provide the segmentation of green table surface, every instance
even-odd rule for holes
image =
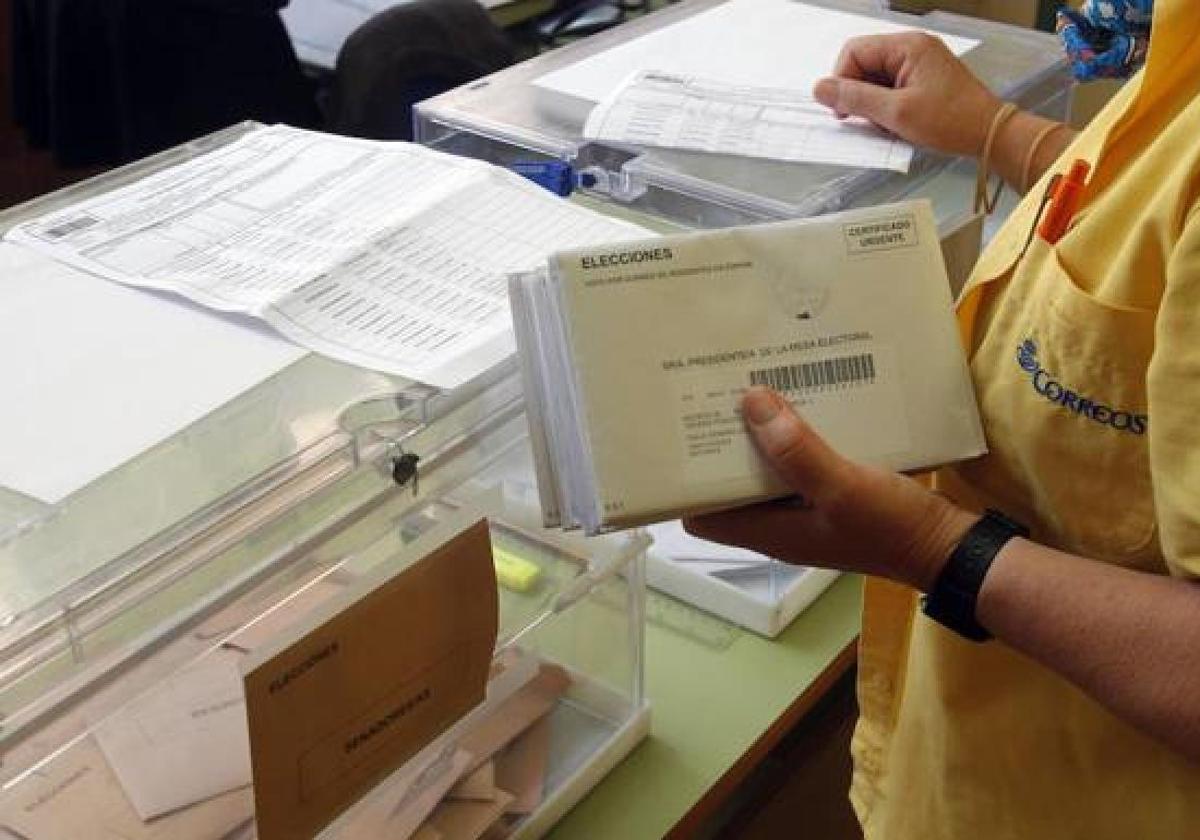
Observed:
[[[819,690],[823,674],[834,665],[859,632],[862,598],[861,579],[845,574],[773,641],[742,631],[726,650],[713,649],[668,628],[646,624],[646,684],[652,712],[652,734],[554,828],[551,838],[619,838],[626,840],[660,837],[673,828],[786,713],[810,687]]]

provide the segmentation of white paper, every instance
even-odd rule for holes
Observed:
[[[877,19],[808,5],[794,0],[730,0],[711,9],[555,71],[535,80],[538,86],[594,102],[606,100],[634,71],[656,69],[664,72],[719,80],[727,84],[810,91],[817,80],[831,73],[843,44],[852,37],[916,29]],[[959,56],[976,46],[979,42],[934,32]]]
[[[182,300],[121,287],[18,246],[0,242],[0,379],[3,383],[3,409],[0,413],[0,485],[52,505],[164,440],[303,357],[305,352],[252,322],[239,323],[214,316]]]
[[[144,695],[98,726],[94,734],[105,756],[140,818],[147,820],[251,783],[252,775],[242,682],[236,663],[226,659],[217,658],[190,667]]]
[[[409,144],[366,141],[277,126],[255,132],[233,144],[129,186],[13,228],[8,238],[117,282],[178,293],[211,308],[254,315],[302,346],[350,363],[448,388],[477,376],[512,352],[511,324],[504,287],[504,275],[540,264],[555,250],[646,235],[643,230],[571,204],[506,170]]]
[[[807,91],[741,86],[656,71],[641,71],[591,112],[583,130],[585,138],[631,144],[797,162],[826,164],[907,172],[912,159],[913,146],[861,119],[839,120],[829,109],[815,101]]]

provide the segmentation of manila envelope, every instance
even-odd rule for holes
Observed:
[[[483,701],[498,628],[497,589],[486,520],[450,519],[426,535],[431,542],[442,541],[425,556],[399,573],[383,570],[365,577],[321,608],[290,633],[284,633],[249,656],[243,667],[259,840],[310,838],[472,708]]]

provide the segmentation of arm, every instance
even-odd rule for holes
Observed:
[[[997,555],[985,581],[977,607],[979,621],[995,636],[1068,679],[1124,720],[1191,758],[1200,760],[1200,587],[1188,581],[1133,571],[1062,553],[1026,540],[1013,540]],[[774,392],[756,388],[745,397],[744,411],[751,434],[768,463],[804,498],[804,504],[772,503],[687,520],[687,529],[698,536],[745,547],[794,563],[824,566],[887,577],[928,592],[953,549],[977,517],[909,478],[851,462],[838,455]]]
[[[977,605],[978,620],[1001,640],[1065,677],[1122,719],[1195,760],[1200,760],[1200,586],[1190,581],[1135,571],[1059,552],[1024,540],[1013,540],[998,554],[984,582]]]
[[[909,141],[945,153],[977,157],[982,154],[988,130],[1002,104],[938,38],[920,33],[853,38],[842,51],[832,76],[816,83],[814,97],[843,117],[859,115]],[[1069,126],[1021,111],[1005,121],[994,142],[990,167],[1019,191],[1026,155],[1043,129],[1056,125],[1056,129],[1040,143],[1032,168],[1031,184],[1057,159],[1076,135]]]

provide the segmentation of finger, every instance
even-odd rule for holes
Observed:
[[[908,54],[910,42],[904,35],[877,35],[856,37],[848,40],[840,52],[833,71],[833,76],[855,81],[874,81],[883,84],[891,85],[900,73]]]
[[[754,387],[743,398],[742,407],[747,426],[757,446],[771,467],[791,488],[817,503],[837,494],[849,473],[850,463],[837,454],[792,408],[782,396],[768,388]]]
[[[851,116],[862,117],[883,128],[895,132],[897,128],[895,115],[902,92],[868,82],[854,81],[832,78],[818,80],[813,91],[814,99],[835,111],[840,117]]]

